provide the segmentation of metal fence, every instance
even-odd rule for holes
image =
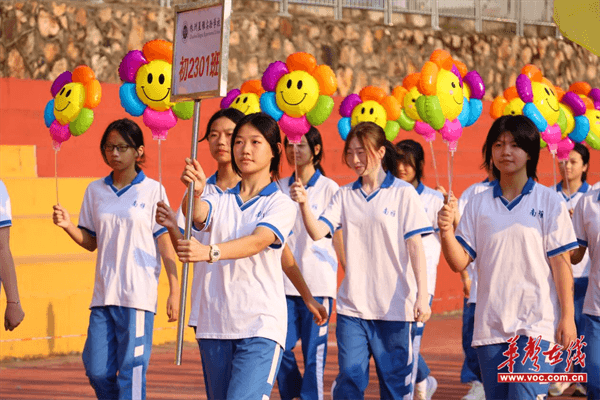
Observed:
[[[281,15],[289,16],[289,6],[293,4],[308,8],[332,7],[335,20],[342,19],[344,9],[359,9],[381,11],[384,15],[384,23],[391,26],[394,13],[422,14],[431,16],[431,25],[433,29],[439,29],[439,17],[449,17],[469,19],[475,21],[475,31],[482,32],[483,21],[492,21],[510,23],[514,23],[516,27],[516,34],[523,37],[525,24],[556,27],[556,37],[561,36],[552,19],[553,14],[554,0],[263,0],[273,2],[278,2]],[[168,7],[193,2],[201,2],[207,0],[146,0],[143,2]],[[103,3],[103,0],[87,0],[91,2]]]

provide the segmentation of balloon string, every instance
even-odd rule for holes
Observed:
[[[163,199],[162,172],[161,149],[161,139],[158,139],[158,170],[159,180],[160,200],[165,200]]]
[[[556,161],[555,156],[556,155],[552,154],[553,160],[553,176],[554,186],[555,188],[557,184],[556,167]]]
[[[56,193],[56,197],[57,205],[60,205],[59,200],[58,178],[57,171],[57,156],[58,150],[55,149],[55,161],[54,165],[55,167],[55,177]]]
[[[566,183],[568,197],[567,200],[567,204],[568,208],[571,208],[571,193],[569,181],[567,176],[566,167],[566,161],[561,161],[561,162],[564,172],[565,179],[564,180]]]
[[[453,170],[454,156],[454,152],[450,150],[450,147],[448,150],[448,178],[449,182],[448,193],[447,201],[449,205],[452,192],[452,182]]]
[[[296,180],[300,180],[299,179],[297,164],[296,156],[297,154],[297,144],[295,143],[293,143],[294,149],[294,167]]]
[[[440,186],[439,181],[439,179],[437,165],[434,151],[432,141],[429,141],[429,143],[431,151],[432,158],[434,170],[436,183],[436,188]]]

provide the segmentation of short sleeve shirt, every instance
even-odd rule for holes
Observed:
[[[565,203],[560,200],[554,191],[529,179],[518,197],[509,202],[503,197],[501,188],[497,181],[492,189],[474,196],[467,205],[455,235],[472,259],[477,261],[478,279],[478,291],[473,340],[472,345],[476,346],[503,343],[516,334],[534,337],[540,336],[550,342],[555,342],[554,336],[560,313],[557,293],[548,259],[578,247],[573,229]]]
[[[563,189],[562,182],[561,182],[556,185],[555,189],[559,194],[561,198],[567,203],[567,207],[574,209],[576,205],[581,198],[586,193],[591,190],[591,186],[587,182],[583,182],[583,183],[577,192],[573,193],[570,197],[564,193]],[[589,255],[587,251],[581,262],[572,266],[574,278],[588,277],[589,275],[591,265]]]
[[[406,240],[417,234],[423,235],[432,233],[433,229],[417,193],[412,185],[394,177],[388,172],[380,188],[368,195],[363,191],[361,179],[351,184],[344,186],[333,196],[332,201],[320,217],[329,227],[332,234],[340,226],[342,230],[346,256],[346,273],[338,292],[337,303],[337,314],[371,320],[414,321],[414,305],[417,294],[416,278],[412,269],[406,244]]]
[[[284,348],[287,330],[287,315],[281,258],[284,244],[292,229],[296,218],[296,207],[293,201],[279,190],[277,185],[274,181],[266,187],[256,196],[244,202],[239,195],[240,191],[240,184],[222,194],[214,194],[203,198],[209,204],[209,213],[203,230],[209,232],[212,244],[217,244],[241,238],[250,235],[258,227],[265,227],[274,233],[276,240],[264,250],[252,256],[234,260],[222,260],[206,265],[205,277],[201,283],[200,293],[202,298],[211,300],[199,303],[197,338],[212,339],[238,339],[254,337],[261,337],[273,340]]]
[[[337,289],[337,276],[338,262],[331,237],[325,237],[317,241],[312,240],[308,234],[299,211],[299,207],[296,203],[298,211],[292,234],[288,240],[288,245],[293,254],[305,281],[313,296],[328,297],[335,298]],[[308,202],[314,215],[319,216],[330,202],[334,194],[338,191],[339,187],[334,181],[324,176],[317,170],[308,182],[306,188],[308,195]],[[295,182],[295,176],[278,181],[282,192],[289,196],[290,186]],[[287,276],[284,277],[286,295],[296,296],[300,295]]]
[[[0,179],[0,228],[12,226],[12,218],[10,197],[9,196],[5,185]]]
[[[158,280],[161,268],[161,262],[156,239],[167,230],[155,222],[156,205],[161,199],[161,188],[158,182],[146,177],[141,170],[130,185],[118,190],[113,184],[112,174],[105,178],[92,182],[86,190],[79,216],[78,226],[96,238],[98,249],[93,297],[90,307],[113,305],[134,308],[147,311],[156,312],[157,300]]]
[[[420,183],[416,189],[422,202],[429,220],[436,233],[422,237],[427,266],[428,288],[429,295],[433,296],[435,292],[437,272],[437,267],[439,263],[441,248],[441,244],[439,236],[439,229],[437,221],[438,212],[444,206],[444,196],[439,192]]]
[[[584,302],[583,313],[596,316],[600,316],[600,188],[589,192],[581,198],[575,207],[573,217],[573,224],[579,245],[587,247],[591,263],[588,285]]]

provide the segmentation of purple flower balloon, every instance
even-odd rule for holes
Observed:
[[[235,89],[230,90],[227,94],[222,100],[220,104],[221,109],[225,109],[229,107],[233,102],[241,93],[240,89],[235,88]]]
[[[579,95],[578,95],[573,92],[569,91],[562,98],[561,102],[571,108],[573,112],[574,116],[578,116],[586,114],[586,108],[585,104]]]
[[[119,66],[119,73],[120,79],[126,82],[135,83],[138,70],[141,66],[148,63],[141,50],[132,50],[124,57]]]
[[[351,117],[352,111],[357,105],[362,103],[361,97],[357,94],[351,94],[345,98],[342,102],[340,106],[339,112],[342,117]]]
[[[267,91],[275,92],[277,84],[280,78],[289,72],[289,71],[285,63],[281,61],[277,61],[270,64],[263,74],[262,79],[262,87]]]
[[[480,100],[484,98],[485,92],[485,85],[481,77],[478,72],[474,70],[469,72],[465,75],[464,80],[470,88],[471,92],[471,98],[479,99]]]
[[[51,87],[51,91],[52,97],[55,97],[58,92],[67,84],[72,82],[72,73],[69,71],[65,71],[58,76],[53,83]]]
[[[528,103],[533,103],[533,94],[531,81],[527,75],[521,74],[516,78],[516,88],[520,98],[523,102]]]

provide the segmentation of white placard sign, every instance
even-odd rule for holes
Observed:
[[[175,14],[175,23],[172,77],[172,101],[180,101],[225,96],[227,89],[227,75],[231,6],[231,0],[214,0],[201,3],[190,4],[176,7]]]

